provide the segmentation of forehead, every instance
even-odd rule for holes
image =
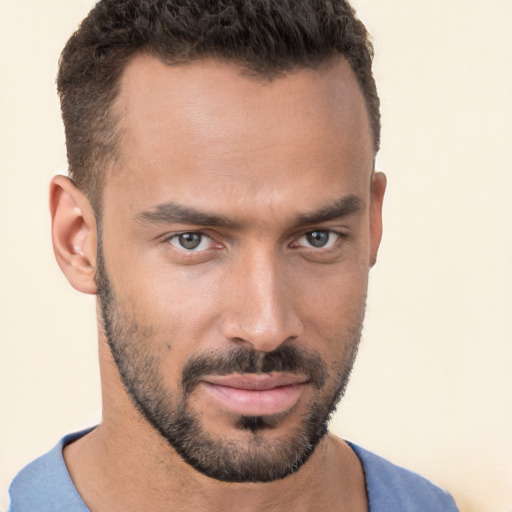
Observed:
[[[369,120],[363,98],[353,72],[346,60],[338,59],[316,69],[300,69],[270,80],[245,74],[239,66],[210,58],[179,65],[167,65],[150,56],[137,56],[127,67],[122,77],[117,106],[120,113],[122,166],[107,181],[107,190],[114,187],[122,194],[133,194],[132,203],[169,200],[168,196],[178,194],[187,201],[195,201],[200,189],[203,203],[216,191],[216,196],[230,194],[233,208],[239,195],[270,200],[281,192],[299,196],[308,187],[319,186],[326,190],[357,183],[364,189],[374,164]],[[333,198],[340,196],[343,190],[332,190]],[[212,203],[211,208],[218,209],[218,205]],[[301,190],[293,190],[300,184]]]

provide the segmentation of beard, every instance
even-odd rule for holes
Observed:
[[[329,368],[317,352],[284,344],[270,352],[260,352],[241,347],[199,354],[190,356],[183,367],[179,391],[173,395],[166,387],[158,350],[153,348],[150,341],[155,339],[154,328],[140,323],[120,305],[108,277],[99,236],[96,280],[104,331],[114,360],[126,391],[135,407],[142,416],[181,457],[185,462],[204,475],[225,482],[268,482],[281,479],[297,471],[310,457],[318,444],[326,434],[328,422],[347,386],[360,340],[364,307],[356,326],[347,331],[343,357]],[[284,372],[305,375],[316,395],[296,426],[289,428],[286,438],[271,435],[289,415],[294,413],[295,407],[283,413],[266,416],[252,416],[238,415],[234,422],[236,431],[245,436],[213,436],[202,423],[201,414],[191,407],[191,395],[204,377],[214,375]]]

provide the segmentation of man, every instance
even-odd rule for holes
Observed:
[[[98,296],[99,346],[103,396],[103,420],[97,428],[65,437],[54,449],[22,470],[11,486],[11,511],[217,511],[455,511],[451,497],[420,477],[327,433],[327,421],[343,394],[356,354],[363,321],[369,268],[375,263],[382,231],[381,212],[386,180],[373,169],[380,135],[379,103],[371,68],[372,49],[365,29],[346,2],[266,0],[227,1],[145,0],[101,0],[63,50],[58,78],[71,178],[57,176],[51,183],[52,235],[57,262],[74,288]]]

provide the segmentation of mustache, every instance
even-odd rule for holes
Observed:
[[[281,372],[305,375],[314,387],[321,388],[325,383],[328,374],[326,364],[318,354],[292,345],[284,345],[270,352],[259,352],[240,347],[227,351],[216,351],[198,355],[188,360],[183,369],[182,376],[182,384],[185,395],[190,394],[203,378],[211,375],[249,374]]]

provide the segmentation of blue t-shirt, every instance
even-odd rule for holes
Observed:
[[[368,512],[457,512],[457,508],[453,499],[450,495],[419,475],[397,466],[374,454],[352,443],[348,443],[361,461],[366,480],[369,508]],[[88,433],[88,430],[66,436],[48,453],[40,457],[21,470],[12,483],[10,489],[11,504],[8,512],[89,512],[72,481],[63,458],[62,451],[64,446]]]

